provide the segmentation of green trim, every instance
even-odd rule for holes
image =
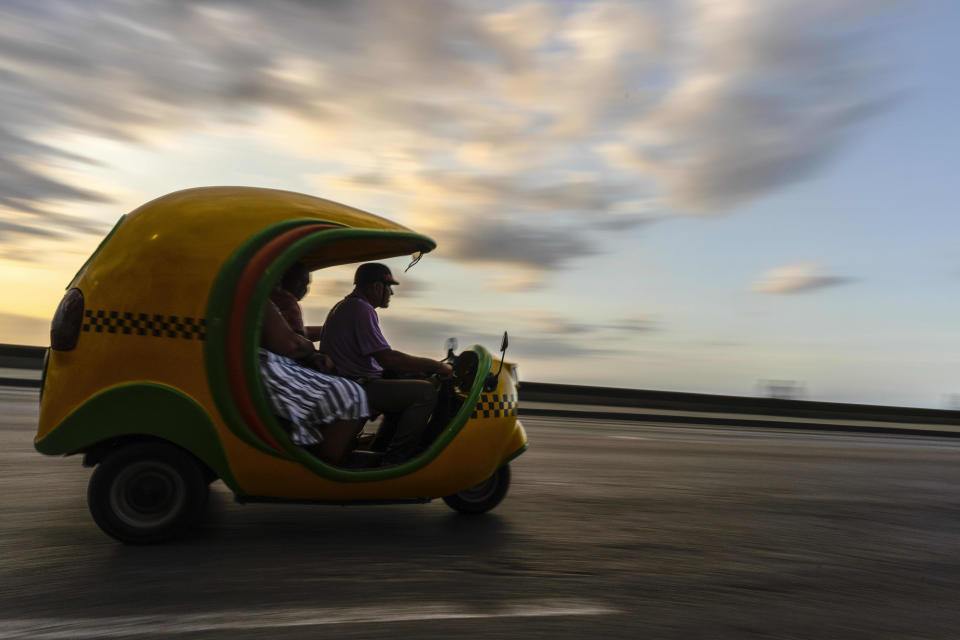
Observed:
[[[479,359],[478,372],[471,390],[457,414],[438,439],[420,456],[403,464],[385,469],[347,470],[327,465],[291,442],[287,433],[274,417],[268,403],[260,377],[257,350],[263,315],[269,292],[281,278],[282,274],[304,254],[319,247],[344,240],[381,238],[404,239],[433,243],[427,238],[416,233],[362,229],[333,229],[306,237],[292,244],[268,267],[255,288],[245,319],[244,350],[244,368],[251,399],[263,423],[295,460],[323,477],[339,482],[363,482],[385,480],[405,475],[423,467],[435,458],[460,430],[469,418],[481,392],[485,375],[479,372],[489,372],[491,365],[491,356],[482,346],[476,345],[470,349],[476,351]]]
[[[89,264],[98,254],[115,233],[121,224],[126,219],[126,214],[123,214],[93,252],[82,265],[78,270],[65,289],[69,290],[78,279],[81,274]]]
[[[518,457],[526,451],[529,447],[529,443],[527,443],[507,457],[502,463],[501,466],[505,465],[509,463]]]
[[[207,307],[204,352],[208,381],[212,394],[224,420],[233,433],[252,446],[261,451],[277,457],[288,459],[288,455],[277,451],[263,442],[249,429],[233,402],[226,365],[226,352],[227,324],[237,283],[250,259],[268,242],[279,235],[295,228],[320,222],[314,219],[299,219],[279,223],[266,228],[255,234],[238,247],[227,259],[217,276],[212,287]]]
[[[207,307],[207,333],[204,347],[208,381],[219,410],[229,428],[243,440],[259,450],[274,456],[286,459],[294,458],[302,463],[304,457],[314,460],[311,456],[291,442],[285,430],[278,425],[267,407],[259,379],[257,356],[260,326],[263,311],[269,292],[289,266],[309,250],[333,242],[360,238],[367,239],[385,238],[414,240],[421,247],[435,248],[433,240],[419,234],[389,230],[345,228],[340,224],[319,219],[300,219],[282,222],[263,229],[238,247],[225,262],[213,285]],[[281,234],[299,227],[314,224],[326,224],[341,228],[319,231],[291,245],[265,270],[258,285],[262,285],[264,280],[269,280],[271,284],[265,288],[256,287],[245,318],[244,350],[243,359],[248,389],[252,389],[251,398],[266,427],[286,451],[280,452],[261,441],[248,427],[233,403],[226,366],[226,348],[227,323],[237,283],[248,263],[262,247]],[[391,257],[402,253],[390,254],[378,254],[378,257]]]
[[[424,467],[437,457],[455,437],[467,422],[483,389],[483,384],[486,374],[481,372],[489,372],[492,358],[485,348],[479,345],[474,345],[466,349],[476,352],[479,360],[478,373],[470,392],[464,400],[460,409],[438,438],[421,455],[402,464],[382,469],[348,470],[327,465],[299,446],[290,444],[292,454],[297,461],[316,473],[328,479],[340,482],[366,482],[386,480],[406,475]],[[259,369],[254,367],[253,373],[258,383],[250,388],[258,411],[266,410],[267,414],[261,413],[261,418],[273,433],[282,429],[269,411],[259,379]],[[288,446],[289,438],[284,432],[282,445]]]
[[[262,422],[278,442],[298,461],[309,466],[308,462],[316,458],[291,441],[287,432],[274,417],[265,393],[259,370],[258,348],[263,315],[270,293],[288,269],[309,251],[334,243],[358,239],[378,239],[386,237],[391,239],[421,241],[426,238],[411,232],[404,232],[349,228],[328,230],[300,239],[285,249],[265,270],[254,289],[244,321],[245,328],[243,362],[248,391],[252,402]],[[337,469],[324,464],[325,469]]]
[[[51,433],[35,442],[35,447],[39,452],[49,455],[71,454],[83,451],[100,442],[121,436],[140,435],[153,436],[173,443],[191,452],[206,464],[235,492],[241,490],[233,475],[215,427],[204,409],[189,396],[175,388],[153,382],[135,382],[110,387],[93,396],[69,414]]]

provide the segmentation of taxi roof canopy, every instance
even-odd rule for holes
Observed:
[[[335,265],[430,251],[436,246],[432,239],[414,233],[409,228],[368,212],[322,198],[289,191],[252,187],[202,187],[175,192],[150,201],[123,217],[79,272],[70,286],[78,286],[82,279],[88,284],[98,283],[109,273],[121,270],[132,276],[151,279],[190,276],[195,281],[209,281],[237,248],[261,231],[284,223],[307,222],[324,222],[343,227],[381,232],[344,240],[333,245],[308,252],[300,258],[312,269]]]

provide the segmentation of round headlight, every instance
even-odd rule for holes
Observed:
[[[84,309],[84,300],[82,292],[76,288],[68,290],[58,306],[53,319],[50,332],[51,348],[56,350],[65,351],[71,350],[76,346],[81,329]]]

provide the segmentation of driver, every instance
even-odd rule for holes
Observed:
[[[384,371],[394,374],[438,375],[444,380],[453,374],[450,366],[437,360],[414,356],[392,349],[380,330],[376,308],[387,308],[393,293],[392,286],[398,285],[387,266],[375,262],[359,265],[354,278],[354,290],[330,310],[322,328],[321,347],[332,359],[339,375],[352,378],[363,385],[372,408],[386,414],[398,414],[396,431],[383,458],[383,464],[398,464],[417,454],[423,433],[437,400],[437,388],[428,381],[420,379],[384,379]]]

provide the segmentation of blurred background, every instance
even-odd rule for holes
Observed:
[[[645,2],[406,2],[5,1],[0,11],[0,342],[45,346],[50,318],[70,278],[118,217],[156,196],[197,185],[241,184],[303,191],[372,211],[435,237],[440,247],[404,276],[391,309],[380,313],[386,334],[399,349],[439,357],[447,335],[495,347],[504,328],[511,331],[511,354],[525,380],[947,408],[960,406],[958,201],[956,113],[959,5],[945,1],[821,0],[652,0]],[[308,323],[320,323],[330,305],[350,290],[350,268],[318,273],[305,304]]]

